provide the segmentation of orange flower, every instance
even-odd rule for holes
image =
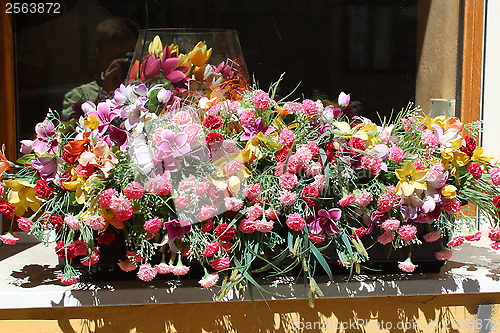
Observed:
[[[90,164],[100,169],[103,173],[106,178],[108,177],[110,171],[115,165],[118,161],[117,157],[111,152],[107,143],[103,141],[99,141],[91,150],[83,152],[78,160],[81,165],[85,167]]]
[[[8,160],[5,155],[5,143],[4,145],[3,143],[2,148],[0,151],[0,177],[2,177],[3,173],[9,169],[10,169],[11,164]]]
[[[461,133],[462,132],[464,128],[464,124],[461,122],[460,118],[456,117],[452,117],[447,119],[446,120],[444,123],[444,130],[446,131],[451,128],[456,129]]]
[[[68,153],[72,155],[79,155],[88,150],[92,141],[89,138],[91,132],[86,132],[83,134],[83,138],[84,139],[67,142],[69,143],[64,146],[64,150]]]

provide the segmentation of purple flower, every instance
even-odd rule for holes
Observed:
[[[165,129],[161,131],[160,140],[157,145],[158,149],[162,151],[167,154],[173,154],[174,157],[183,155],[192,149],[188,143],[188,138],[187,134],[183,133],[183,132],[176,134],[170,130]]]
[[[323,118],[329,122],[337,118],[341,115],[342,112],[340,108],[335,108],[331,106],[327,106],[323,111]]]
[[[121,151],[126,151],[129,141],[129,132],[112,125],[110,125],[109,128],[109,134],[104,137],[103,138],[103,139],[110,147],[114,145],[111,141],[115,142],[118,147],[119,147]]]
[[[30,153],[34,150],[37,154],[42,155],[47,153],[53,155],[57,154],[58,148],[58,142],[59,134],[55,130],[55,125],[47,119],[40,123],[35,126],[35,131],[38,137],[34,141],[30,140],[21,140],[21,152],[25,154]]]
[[[151,56],[146,57],[142,65],[142,72],[144,75],[145,80],[147,80],[154,79],[158,77],[160,73],[161,64],[161,60],[153,55],[149,55]]]
[[[176,69],[179,62],[179,58],[172,57],[164,60],[161,65],[161,68],[164,74],[164,75],[167,79],[168,80],[173,83],[177,83],[185,78],[185,74],[181,71]]]
[[[57,157],[53,156],[46,156],[42,157],[37,157],[32,163],[33,168],[37,169],[37,175],[42,179],[49,181],[55,181],[59,179],[60,175],[58,172],[60,168],[61,159]]]
[[[328,236],[332,236],[340,231],[339,227],[334,223],[339,220],[340,220],[342,213],[340,209],[336,208],[333,208],[327,211],[323,209],[319,210],[316,217],[309,225],[309,230],[313,233],[318,234],[324,231]]]
[[[185,234],[191,231],[191,224],[188,220],[180,219],[171,219],[164,223],[164,229],[167,229],[167,231],[169,242],[171,242],[176,239],[181,237]]]
[[[244,132],[241,137],[241,140],[244,141],[252,140],[258,133],[262,132],[266,136],[276,131],[275,130],[272,126],[265,126],[262,118],[260,117],[258,118],[257,118],[254,124],[247,125],[243,126],[244,130]]]

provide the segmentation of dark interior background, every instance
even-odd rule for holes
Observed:
[[[377,113],[388,116],[393,109],[399,110],[415,99],[417,11],[417,0],[299,0],[295,1],[229,0],[208,1],[198,0],[68,0],[62,1],[61,14],[15,14],[18,123],[19,138],[24,139],[33,135],[35,124],[44,119],[48,108],[60,110],[64,94],[75,87],[92,80],[97,73],[95,34],[96,24],[110,16],[127,16],[144,28],[181,27],[204,28],[226,28],[238,30],[240,41],[249,73],[258,81],[260,88],[265,90],[285,72],[285,76],[279,87],[279,94],[286,95],[298,87],[291,98],[323,98],[335,100],[341,90],[351,94],[352,99],[361,103],[359,114],[377,120]]]

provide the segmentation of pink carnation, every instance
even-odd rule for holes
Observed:
[[[382,161],[375,157],[367,156],[368,155],[365,155],[361,156],[361,167],[367,170],[373,175],[377,175],[381,172],[382,162]]]
[[[154,266],[158,274],[165,274],[172,273],[174,267],[173,265],[164,263],[160,263],[160,264]]]
[[[426,142],[429,146],[429,148],[435,148],[439,147],[440,143],[439,139],[433,132],[429,130],[425,130],[422,138],[423,142]]]
[[[414,272],[414,271],[417,266],[412,263],[410,259],[410,257],[403,262],[399,262],[398,267],[400,269],[405,272],[411,273]]]
[[[198,183],[197,187],[196,192],[197,195],[201,195],[205,193],[210,189],[211,183],[208,181],[203,181],[199,183]]]
[[[323,167],[321,163],[317,162],[312,162],[314,163],[310,163],[305,166],[304,170],[307,175],[314,176],[318,175],[323,171]]]
[[[180,191],[190,190],[191,189],[196,188],[197,184],[196,179],[194,175],[190,175],[190,176],[181,180],[176,188]]]
[[[0,235],[0,240],[3,244],[10,245],[14,245],[18,242],[20,238],[17,234],[18,233],[10,233],[9,231],[9,233],[2,235]]]
[[[310,185],[318,189],[319,192],[323,191],[326,185],[326,179],[325,175],[321,174],[319,174],[314,176],[314,182]]]
[[[256,230],[264,233],[272,230],[274,226],[274,222],[271,220],[257,220],[255,221],[256,225]]]
[[[278,142],[288,148],[291,148],[295,139],[295,135],[293,131],[287,128],[284,129],[280,131],[278,138]]]
[[[180,125],[185,125],[191,123],[192,123],[192,119],[190,113],[186,111],[179,111],[181,112],[177,112],[172,118],[172,121],[177,124]]]
[[[295,154],[293,154],[289,157],[288,162],[286,165],[286,171],[292,173],[298,173],[301,169],[302,165],[298,158]]]
[[[373,199],[373,195],[369,192],[367,191],[363,191],[363,192],[356,195],[355,198],[355,203],[359,205],[364,207],[368,205],[372,200]]]
[[[225,197],[224,200],[224,202],[226,209],[230,211],[237,212],[242,209],[244,204],[243,200],[232,197]]]
[[[447,260],[451,258],[453,253],[453,250],[449,249],[446,249],[435,253],[436,259],[441,260]]]
[[[253,220],[245,219],[241,221],[238,227],[239,230],[244,233],[250,234],[256,231],[257,229],[257,222]]]
[[[141,198],[144,196],[145,190],[138,182],[134,181],[132,181],[125,187],[124,191],[123,191],[126,197],[133,200]]]
[[[292,173],[288,172],[286,172],[280,176],[279,183],[280,187],[286,190],[290,190],[294,188],[298,181],[298,179],[296,175]]]
[[[245,166],[244,165],[240,160],[236,159],[233,160],[225,166],[225,169],[228,175],[235,174],[243,170]]]
[[[156,277],[157,273],[158,273],[156,269],[154,268],[149,264],[142,264],[139,268],[137,275],[142,281],[146,281],[147,282],[152,280]]]
[[[380,235],[377,239],[378,242],[384,245],[385,245],[393,241],[395,237],[395,236],[394,232],[390,231],[386,231],[384,234]]]
[[[306,116],[311,116],[315,115],[319,113],[319,111],[323,109],[323,104],[319,101],[314,101],[309,99],[305,99],[304,101],[303,99],[302,105],[303,111]]]
[[[395,145],[393,146],[391,146],[389,153],[389,159],[394,161],[400,163],[404,160],[404,150],[399,147]]]
[[[254,95],[252,99],[253,102],[256,108],[260,110],[263,110],[269,107],[271,103],[271,100],[268,94],[268,93],[265,92],[261,90],[257,90]]]
[[[181,265],[177,264],[179,265],[174,266],[172,270],[173,275],[178,276],[186,275],[188,273],[190,269],[188,266]]]
[[[297,197],[297,194],[293,192],[288,191],[284,191],[279,198],[279,202],[280,201],[282,205],[287,206],[293,205],[296,201]]]
[[[164,176],[159,175],[150,179],[145,185],[145,190],[150,193],[154,193],[161,196],[166,196],[170,194],[172,190],[172,185],[171,181]]]
[[[264,211],[264,216],[269,219],[277,219],[279,215],[279,211],[278,213],[274,208],[270,207]]]
[[[250,184],[246,186],[243,190],[243,194],[249,199],[252,200],[258,197],[261,191],[260,184],[256,183],[258,184]]]
[[[302,216],[298,213],[293,213],[287,216],[286,225],[291,229],[297,231],[303,230],[306,226],[306,222]]]
[[[33,221],[25,217],[19,217],[17,221],[19,229],[26,232],[30,231],[32,226],[34,225]]]
[[[84,219],[85,222],[91,229],[96,230],[100,230],[104,229],[107,225],[107,223],[103,216],[96,215],[89,215],[91,216],[86,216]]]
[[[185,197],[186,196],[178,196],[178,197],[174,199],[175,206],[180,209],[184,209],[188,208],[191,202],[191,200],[189,196]]]
[[[144,230],[148,232],[149,233],[154,234],[158,233],[161,229],[163,225],[163,221],[158,217],[154,217],[150,219],[146,221],[145,221],[143,226]]]
[[[411,225],[403,225],[398,229],[398,233],[401,238],[405,241],[409,241],[414,238],[417,232],[417,228],[415,226]]]
[[[494,167],[496,168],[492,168],[489,173],[490,175],[491,182],[495,185],[500,185],[500,168]]]
[[[122,222],[127,220],[131,218],[134,212],[134,210],[133,206],[129,200],[129,199],[122,195],[118,197],[114,197],[111,202],[110,207],[113,212],[115,219]]]
[[[255,220],[256,220],[261,217],[262,217],[263,213],[263,208],[259,203],[247,208],[245,215],[248,219]]]
[[[437,231],[430,232],[424,235],[423,237],[425,241],[431,243],[429,242],[434,242],[440,239],[441,237],[441,231],[437,230]]]
[[[247,125],[254,124],[257,118],[256,114],[251,110],[243,110],[239,115],[241,123],[244,125]]]
[[[202,132],[202,128],[199,124],[193,123],[189,124],[188,124],[184,130],[184,132],[187,136],[188,140],[188,142],[195,142],[199,140],[201,132]]]
[[[73,230],[77,230],[81,229],[82,225],[81,221],[72,215],[71,214],[67,214],[64,219],[65,224],[71,229]]]
[[[217,282],[219,278],[219,277],[218,273],[214,273],[210,274],[205,274],[205,276],[200,280],[197,282],[204,288],[209,288],[215,285]]]
[[[388,219],[383,222],[381,226],[386,231],[394,231],[398,229],[400,225],[400,221],[396,219]],[[413,238],[413,236],[409,238]]]
[[[216,215],[217,211],[217,209],[211,205],[205,205],[201,207],[200,211],[197,215],[197,217],[201,220],[199,221],[204,221],[209,219]]]
[[[64,274],[59,274],[58,277],[61,281],[61,283],[62,283],[69,286],[70,285],[72,285],[78,283],[78,276],[68,276]]]
[[[340,207],[344,207],[349,205],[355,202],[356,197],[353,193],[349,193],[349,194],[338,201],[338,203]]]
[[[295,156],[298,161],[300,166],[304,166],[310,162],[313,156],[313,154],[311,150],[305,144],[297,149]]]
[[[118,192],[116,190],[112,189],[108,189],[99,195],[98,204],[99,202],[100,206],[106,209],[110,209],[111,203],[113,199],[114,198],[118,196]]]

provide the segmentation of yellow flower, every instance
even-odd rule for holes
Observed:
[[[71,171],[72,177],[72,181],[62,182],[62,187],[67,190],[75,193],[75,199],[78,204],[83,204],[91,197],[90,193],[93,192],[99,178],[95,176],[92,176],[86,179],[81,175],[75,173],[74,168]]]
[[[189,60],[193,66],[194,65],[200,67],[206,63],[210,57],[212,53],[212,49],[211,48],[207,50],[207,46],[204,41],[200,41],[193,49],[188,55]]]
[[[163,49],[163,46],[160,37],[157,35],[156,35],[153,40],[149,45],[149,46],[148,50],[150,55],[155,55],[161,58]]]
[[[377,125],[373,123],[362,123],[355,126],[351,128],[350,124],[346,122],[333,122],[334,129],[333,133],[347,139],[354,137],[358,137],[365,141],[369,148],[377,143],[375,137],[377,133]]]
[[[494,157],[494,155],[485,153],[485,152],[484,148],[480,147],[476,147],[473,153],[473,155],[471,159],[473,161],[482,164],[486,164],[490,162]]]
[[[261,146],[265,146],[269,148],[269,149],[273,151],[278,151],[284,146],[278,143],[278,139],[279,135],[275,132],[270,134],[267,136],[260,132],[252,139],[248,141],[246,145],[245,150],[247,149],[252,152],[252,153],[256,159],[260,159],[264,157],[264,155],[260,148]]]
[[[442,194],[444,198],[449,199],[455,198],[457,194],[457,188],[453,185],[448,185],[450,184],[443,186],[441,190],[441,194]]]
[[[458,139],[451,143],[450,147],[445,148],[441,150],[442,161],[441,161],[445,169],[449,170],[453,176],[457,176],[458,168],[465,166],[470,160],[469,156],[465,153],[459,150],[462,145],[462,139]]]
[[[100,124],[99,120],[96,116],[92,114],[91,116],[90,114],[86,120],[84,120],[84,125],[88,127],[93,130],[98,128]]]
[[[15,214],[20,216],[24,215],[29,208],[35,212],[39,209],[41,204],[44,201],[36,196],[35,188],[35,184],[30,183],[26,181],[20,180],[4,180],[5,187],[10,188],[7,198],[7,200],[11,205],[15,207]]]
[[[396,169],[395,172],[398,179],[400,180],[396,188],[396,192],[403,195],[408,196],[412,195],[416,189],[424,190],[427,189],[426,180],[427,170],[417,170],[413,162],[408,161],[405,166],[401,169]]]
[[[216,175],[217,179],[211,178],[214,185],[221,190],[228,190],[233,195],[239,192],[241,185],[245,178],[249,177],[251,174],[249,170],[245,167],[244,163],[248,161],[251,157],[251,152],[248,150],[244,150],[237,153],[229,154],[229,158],[222,158],[214,162],[213,165],[218,168]]]

